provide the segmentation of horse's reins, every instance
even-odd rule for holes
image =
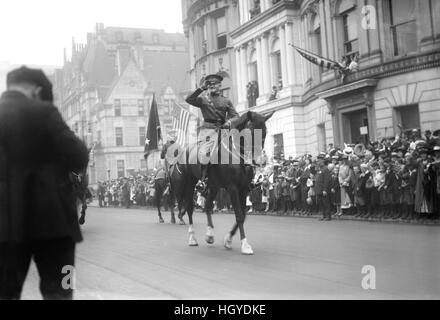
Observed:
[[[238,154],[239,160],[243,160],[244,164],[247,165],[248,165],[254,168],[258,166],[253,163],[246,163],[247,161],[244,157],[239,151]],[[225,145],[225,141],[222,139],[220,139],[221,141],[222,146],[233,156],[234,156],[234,152],[229,147]],[[237,150],[237,148],[235,144],[234,140],[232,140],[232,148],[236,150]],[[236,154],[235,157],[237,157]]]

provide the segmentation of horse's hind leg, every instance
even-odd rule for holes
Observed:
[[[163,191],[163,190],[160,186],[156,185],[155,203],[155,204],[157,208],[159,220],[160,223],[164,223],[164,220],[162,216],[160,208],[161,206],[161,198]]]
[[[175,200],[174,196],[170,191],[169,200],[169,205],[171,213],[171,221],[169,221],[173,224],[177,223],[176,222],[174,210]]]
[[[178,209],[179,213],[178,214],[179,224],[181,225],[185,225],[185,220],[184,222],[183,217],[185,214],[186,210],[185,210],[183,205],[182,205],[181,201],[178,201]]]

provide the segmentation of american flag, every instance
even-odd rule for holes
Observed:
[[[310,52],[308,51],[295,46],[289,43],[289,45],[290,45],[296,49],[298,53],[306,59],[315,64],[325,68],[332,69],[336,70],[345,68],[344,67],[344,66],[339,63]]]
[[[186,147],[188,142],[188,130],[190,118],[192,114],[182,105],[178,103],[174,102],[173,111],[173,120],[172,118],[173,126],[173,131],[176,132],[176,143],[182,147]]]

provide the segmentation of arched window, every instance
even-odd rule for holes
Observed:
[[[246,86],[248,105],[249,108],[256,106],[256,101],[259,96],[258,81],[258,70],[257,51],[253,48],[250,54],[248,66],[249,81]]]
[[[278,37],[277,37],[273,39],[273,40],[271,48],[271,56],[272,82],[272,86],[276,86],[280,90],[283,86],[282,71],[280,48],[280,41]]]
[[[320,19],[319,15],[318,14],[314,14],[311,19],[311,23],[310,24],[311,28],[310,32],[311,40],[311,51],[316,54],[322,56],[321,36]],[[320,76],[323,71],[323,68],[319,66],[314,65],[313,68],[312,77],[317,80],[320,79]]]
[[[258,81],[258,68],[257,55],[257,51],[254,49],[253,49],[250,54],[249,59],[248,71],[249,75],[249,81]]]

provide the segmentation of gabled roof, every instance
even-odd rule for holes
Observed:
[[[149,84],[149,87],[158,94],[160,94],[164,88],[170,86],[176,94],[177,94],[186,89],[189,85],[188,80],[189,80],[187,72],[189,61],[189,56],[187,52],[165,51],[160,52],[154,51],[144,51],[144,74]]]
[[[113,64],[113,61],[107,53],[105,46],[100,39],[92,42],[89,46],[82,65],[82,71],[87,82],[91,86],[108,86],[112,81],[116,74]]]
[[[121,71],[120,76],[116,75],[112,80],[111,84],[109,85],[105,91],[105,96],[103,96],[103,101],[105,101],[109,99],[114,90],[118,84],[121,78],[125,76],[125,72],[130,63],[134,65],[138,70],[140,75],[147,84],[147,80],[137,64],[134,60],[133,57],[129,56],[125,63],[121,68]]]

